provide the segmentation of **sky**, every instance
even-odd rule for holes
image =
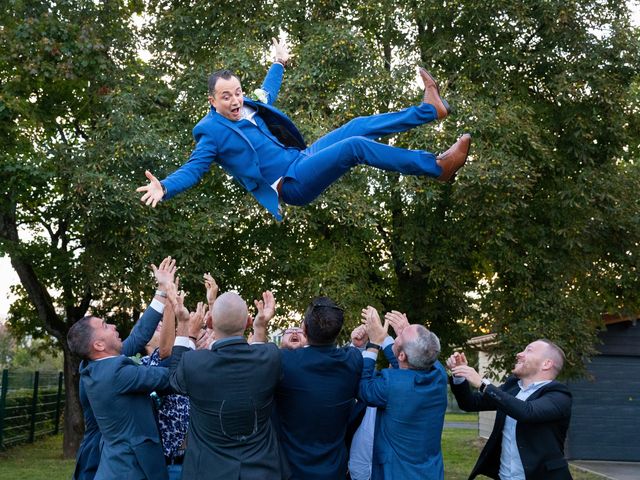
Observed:
[[[13,299],[10,293],[10,286],[19,283],[18,275],[12,268],[8,257],[0,257],[0,322],[3,322],[6,318],[9,307]],[[630,1],[629,4],[632,12],[633,22],[635,26],[640,26],[640,1]]]

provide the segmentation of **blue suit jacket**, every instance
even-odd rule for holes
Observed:
[[[333,346],[308,346],[310,347],[282,351],[282,361],[283,375],[276,391],[276,404],[279,435],[282,449],[290,465],[293,479],[309,480],[344,479],[347,471],[347,450],[345,440],[347,427],[357,394],[362,368],[362,355],[355,347],[337,348]]]
[[[85,429],[83,439],[76,455],[76,464],[72,480],[93,480],[97,471],[100,460],[100,449],[102,441],[102,437],[88,398],[82,382],[80,382],[79,389],[80,402],[83,412]],[[122,354],[128,356],[134,355],[141,351],[153,335],[158,323],[163,315],[149,306],[135,325],[128,338],[123,341]],[[85,361],[80,364],[80,369],[84,368],[89,363]]]
[[[165,200],[195,185],[210,168],[212,163],[217,162],[248,191],[271,213],[279,220],[283,219],[278,211],[278,196],[267,180],[263,177],[258,156],[253,146],[237,125],[216,112],[213,106],[210,111],[192,130],[196,146],[190,157],[189,161],[161,182],[166,189]],[[306,148],[303,138],[291,120],[272,105],[276,100],[285,68],[280,63],[274,63],[269,70],[261,88],[267,92],[267,104],[244,98],[245,105],[255,108],[270,130],[284,146],[292,146],[302,149]]]
[[[438,362],[428,371],[389,368],[375,373],[375,361],[365,357],[359,396],[369,405],[377,407],[371,479],[436,480],[443,480],[444,474],[441,446],[441,437],[447,403],[447,376],[442,365]]]

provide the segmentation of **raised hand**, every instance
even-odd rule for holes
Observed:
[[[465,354],[461,352],[455,352],[447,359],[446,364],[450,371],[451,370],[458,366],[464,366],[468,365],[468,363]]]
[[[167,256],[160,264],[157,268],[153,263],[151,266],[153,273],[158,283],[158,287],[165,291],[169,288],[169,284],[174,282],[175,273],[177,269],[176,265],[176,261],[171,256]]]
[[[213,278],[210,273],[206,273],[203,275],[206,292],[206,296],[209,307],[211,309],[217,297],[219,291],[219,287]]]
[[[406,314],[402,313],[398,311],[393,310],[385,314],[385,320],[393,327],[396,337],[400,335],[403,330],[410,325]]]
[[[164,192],[162,186],[160,182],[150,171],[146,170],[145,175],[149,181],[147,185],[139,187],[135,190],[138,192],[145,192],[141,198],[141,202],[145,203],[147,206],[150,205],[155,208],[158,202],[161,201],[164,196]]]
[[[208,307],[204,302],[198,302],[195,310],[189,314],[189,336],[197,339],[201,334],[202,329],[204,325],[204,319],[205,313]]]
[[[482,378],[475,369],[467,365],[460,365],[452,368],[452,374],[458,377],[462,377],[466,379],[472,387],[478,388],[482,382]]]
[[[189,325],[190,315],[188,309],[184,305],[185,292],[176,292],[175,299],[174,310],[179,323],[179,327],[185,324]]]
[[[284,40],[279,41],[275,38],[272,38],[272,42],[274,47],[275,53],[275,61],[282,62],[285,66],[288,61],[290,57],[290,54],[288,46]]]
[[[270,290],[263,293],[263,299],[254,301],[257,311],[257,313],[253,321],[254,330],[257,327],[266,327],[268,323],[275,315],[275,299],[273,294]]]
[[[211,345],[215,340],[215,332],[210,328],[205,329],[196,342],[196,349],[209,349]]]
[[[351,336],[351,341],[354,346],[358,348],[364,348],[368,342],[369,338],[367,334],[366,327],[365,325],[359,325],[352,331]]]
[[[374,343],[380,345],[382,344],[387,335],[389,323],[386,320],[383,326],[376,308],[369,306],[362,310],[362,323],[366,326],[366,330],[370,340]]]

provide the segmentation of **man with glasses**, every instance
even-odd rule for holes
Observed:
[[[307,339],[308,347],[281,351],[282,363],[282,376],[276,390],[276,407],[280,445],[292,471],[291,479],[318,480],[346,478],[348,456],[345,440],[347,426],[357,395],[363,362],[361,353],[354,347],[337,348],[336,341],[344,323],[343,310],[329,297],[318,297],[313,300],[305,312],[302,329]]]
[[[281,340],[280,346],[282,349],[293,350],[307,346],[307,339],[303,329],[299,327],[293,327],[285,330],[283,336]]]

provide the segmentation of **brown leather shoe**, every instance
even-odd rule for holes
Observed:
[[[425,90],[424,89],[423,103],[427,103],[432,105],[436,108],[437,114],[437,118],[440,120],[445,118],[452,111],[447,101],[441,98],[438,85],[432,76],[426,69],[419,67],[419,72],[423,82]]]
[[[461,136],[448,150],[437,157],[436,162],[442,169],[442,173],[437,179],[437,181],[454,183],[456,173],[465,163],[469,153],[471,142],[471,135],[467,133]]]

